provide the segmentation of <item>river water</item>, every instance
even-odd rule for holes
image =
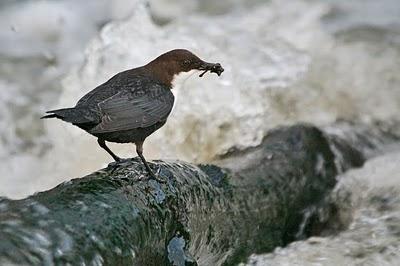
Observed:
[[[111,159],[97,145],[96,140],[84,132],[60,121],[43,121],[38,119],[45,110],[73,106],[81,96],[119,71],[141,65],[167,50],[179,47],[190,49],[207,61],[220,62],[226,70],[222,76],[208,75],[201,79],[194,75],[181,86],[176,106],[166,126],[150,137],[144,146],[148,158],[177,158],[192,162],[208,162],[231,148],[257,145],[268,130],[277,126],[301,122],[310,122],[323,127],[341,119],[367,124],[378,122],[397,125],[399,119],[400,101],[400,2],[396,0],[357,0],[353,1],[337,0],[316,1],[308,0],[278,1],[244,0],[208,1],[190,0],[112,1],[27,1],[3,1],[0,5],[0,140],[0,163],[3,174],[0,180],[0,196],[19,198],[49,188],[72,177],[82,176],[106,165]],[[332,198],[340,204],[349,229],[334,237],[316,238],[294,244],[261,258],[252,256],[252,262],[261,265],[398,265],[399,238],[396,222],[399,218],[400,160],[397,147],[393,146],[389,152],[368,161],[363,168],[342,175]],[[134,157],[134,146],[128,145],[111,145],[120,156]],[[376,197],[385,199],[383,203],[375,201]]]

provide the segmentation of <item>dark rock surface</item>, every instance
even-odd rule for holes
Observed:
[[[49,190],[21,200],[0,199],[0,264],[37,265],[204,265],[233,265],[244,260],[251,254],[271,251],[274,247],[284,245],[304,235],[308,235],[305,216],[306,210],[318,205],[335,184],[338,171],[362,165],[365,155],[350,143],[335,136],[327,136],[317,128],[305,124],[277,129],[270,132],[259,146],[241,151],[231,151],[213,165],[201,165],[197,166],[182,162],[153,161],[151,167],[165,183],[139,179],[146,178],[146,172],[139,160],[130,159],[106,168],[82,178],[74,179]]]

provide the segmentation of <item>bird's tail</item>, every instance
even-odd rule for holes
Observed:
[[[40,119],[55,118],[60,118],[56,116],[58,115],[54,114],[47,114],[49,115],[45,115],[40,118]]]
[[[83,110],[79,108],[66,108],[48,111],[47,110],[47,115],[42,116],[41,119],[53,118],[57,118],[70,123],[77,124],[92,122],[88,117],[86,114],[88,110]]]

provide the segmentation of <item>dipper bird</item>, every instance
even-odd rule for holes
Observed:
[[[57,118],[70,123],[86,131],[96,137],[99,145],[111,155],[116,162],[122,160],[107,147],[106,142],[127,143],[135,143],[137,153],[143,163],[151,178],[156,179],[143,154],[143,143],[148,136],[165,124],[174,104],[174,96],[172,92],[174,81],[178,74],[195,70],[203,71],[198,77],[202,77],[208,71],[216,73],[219,77],[224,70],[219,63],[209,63],[205,62],[188,50],[176,49],[163,54],[144,66],[120,72],[82,97],[78,102],[75,107],[59,109],[45,112],[49,114],[41,118]]]

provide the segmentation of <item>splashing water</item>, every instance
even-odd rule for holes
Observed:
[[[203,78],[192,77],[184,83],[175,109],[165,126],[146,141],[145,152],[148,158],[177,158],[193,162],[207,162],[231,148],[257,145],[268,130],[276,126],[302,121],[325,126],[339,119],[368,123],[376,121],[397,122],[400,109],[399,71],[400,67],[399,46],[400,5],[397,0],[374,1],[370,0],[347,1],[341,0],[315,1],[296,0],[289,3],[280,1],[238,0],[216,1],[151,0],[148,7],[143,1],[97,1],[1,1],[0,6],[0,41],[3,47],[0,56],[0,162],[3,175],[0,181],[0,195],[17,198],[51,187],[61,182],[93,171],[107,164],[111,160],[97,145],[94,138],[74,127],[56,120],[43,122],[37,119],[44,111],[53,108],[73,106],[80,97],[119,71],[141,65],[167,50],[179,47],[190,49],[206,60],[221,62],[225,70],[222,76],[207,75]],[[340,217],[348,229],[333,237],[317,237],[301,241],[262,257],[253,256],[250,261],[256,265],[354,265],[358,264],[385,265],[398,265],[398,236],[399,213],[398,209],[399,169],[400,161],[397,147],[387,147],[392,153],[373,159],[362,168],[343,175],[333,197],[333,201],[339,208]],[[119,155],[130,157],[134,156],[134,147],[128,144],[111,146]],[[67,238],[60,253],[68,249],[69,242]],[[89,43],[83,55],[84,47],[101,29],[99,35]],[[337,128],[328,128],[329,132],[343,133]]]
[[[346,225],[347,229],[335,236],[329,237],[313,237],[305,241],[294,242],[285,248],[277,248],[273,253],[266,255],[253,255],[249,260],[248,265],[327,265],[398,265],[400,261],[399,253],[400,243],[398,237],[400,230],[400,199],[399,195],[400,189],[399,182],[400,174],[400,152],[396,152],[378,157],[367,162],[363,168],[353,170],[342,176],[332,196],[339,210],[339,216],[342,223]]]
[[[30,56],[32,64],[1,63],[1,76],[28,68],[24,73],[31,73],[20,83],[17,77],[0,80],[1,94],[1,153],[2,169],[8,174],[1,179],[0,195],[19,197],[53,186],[64,180],[92,172],[111,160],[97,145],[95,139],[70,125],[57,121],[46,121],[45,127],[37,119],[44,110],[59,107],[73,106],[79,97],[106,80],[116,72],[143,64],[166,50],[181,47],[190,49],[206,60],[220,61],[226,70],[220,79],[207,74],[204,78],[193,77],[184,83],[177,105],[166,126],[149,138],[144,150],[149,158],[176,158],[196,162],[207,162],[233,146],[244,147],[258,144],[266,131],[278,125],[302,121],[325,125],[341,118],[365,122],[377,120],[394,121],[400,109],[399,74],[399,41],[396,28],[399,23],[398,6],[395,1],[386,1],[378,8],[372,1],[348,3],[343,1],[311,2],[297,0],[288,5],[276,0],[261,4],[254,1],[248,5],[238,1],[231,5],[221,6],[217,16],[204,5],[188,1],[183,13],[190,11],[194,16],[181,17],[179,12],[160,13],[162,1],[152,1],[150,10],[143,4],[136,6],[129,19],[108,24],[86,49],[85,60],[74,68],[63,82],[60,98],[59,93],[61,86],[51,81],[58,78],[72,63],[53,64],[76,56],[63,54],[61,49],[49,54],[37,53]],[[38,81],[44,88],[38,92],[36,85],[27,91],[26,87],[36,75],[34,70],[45,65],[44,75]],[[134,156],[134,148],[129,145],[114,145],[113,149],[125,156]],[[165,25],[159,26],[156,22],[164,18]],[[57,40],[63,45],[62,39],[67,37],[60,35]]]

